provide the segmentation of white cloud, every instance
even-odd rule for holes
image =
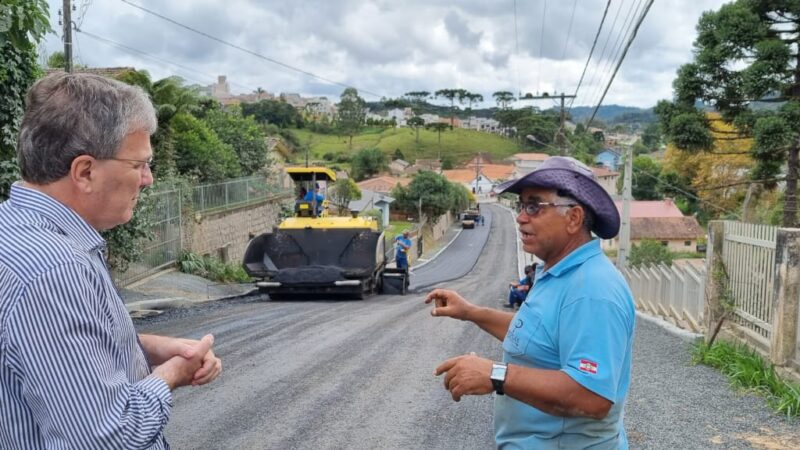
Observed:
[[[406,0],[401,2],[385,0],[268,0],[196,0],[177,2],[130,0],[135,3],[192,28],[321,77],[381,95],[398,96],[410,90],[433,91],[444,88],[463,88],[482,94],[491,106],[491,93],[498,90],[529,92],[573,92],[583,69],[607,1],[603,0],[548,1],[545,16],[543,1],[517,1],[516,30],[513,0]],[[192,71],[109,45],[82,33],[76,33],[75,61],[93,67],[130,66],[148,70],[155,79],[176,75],[201,84],[212,84],[218,75],[227,75],[235,92],[246,92],[259,87],[273,93],[287,92],[338,97],[343,88],[269,62],[180,27],[120,1],[73,0],[78,6],[89,4],[80,28],[90,33],[194,70]],[[653,5],[604,102],[646,107],[671,96],[671,82],[679,65],[690,61],[695,25],[702,11],[720,8],[723,0],[659,0]],[[575,105],[596,102],[610,75],[612,63],[598,60],[603,46],[607,60],[621,51],[623,26],[632,22],[631,8],[646,2],[638,0],[612,0],[606,23],[606,31],[602,36]],[[56,27],[61,0],[49,0],[52,24]],[[51,53],[62,48],[59,36],[49,36],[45,49]],[[577,9],[571,16],[574,1]]]

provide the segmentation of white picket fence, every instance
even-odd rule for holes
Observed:
[[[705,296],[705,285],[706,271],[705,266],[698,266],[683,263],[670,266],[663,265],[635,268],[628,268],[621,271],[631,289],[638,309],[671,320],[683,328],[698,332],[703,331],[703,320]]]
[[[766,347],[770,346],[773,318],[772,306],[774,293],[776,240],[778,227],[729,221],[725,221],[722,257],[729,281],[728,287],[733,297],[735,308],[733,316],[734,322],[749,331],[750,337]]]

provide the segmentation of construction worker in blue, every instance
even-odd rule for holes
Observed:
[[[397,268],[402,269],[406,269],[409,267],[408,258],[408,253],[411,247],[412,243],[409,237],[409,230],[404,230],[401,236],[397,236],[395,239],[396,254],[395,256],[396,264]]]
[[[321,214],[324,197],[319,191],[319,185],[317,182],[313,190],[309,190],[304,197],[304,201],[309,202],[316,202],[316,214],[319,215]]]

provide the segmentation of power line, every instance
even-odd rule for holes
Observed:
[[[577,0],[573,0],[573,4],[566,36],[560,60],[564,61],[569,41],[571,36],[571,32],[575,14],[577,2]],[[561,85],[561,70],[558,71],[556,89]],[[563,92],[563,89],[560,90]]]
[[[618,34],[609,54],[609,58],[605,62],[602,73],[610,73],[610,70],[617,59],[622,48],[622,43],[629,37],[631,28],[635,20],[634,17],[637,17],[640,13],[640,9],[643,5],[641,0],[637,0],[635,7],[629,9],[625,19],[620,29],[625,31]],[[602,84],[598,83],[597,88],[593,91],[599,94],[602,89]],[[606,77],[601,75],[600,80],[604,79]],[[593,100],[588,103],[593,105],[594,101]],[[595,98],[594,94],[591,98],[590,99]]]
[[[158,62],[178,67],[188,71],[196,73],[215,80],[216,77],[193,68],[186,66],[167,60],[158,57],[132,47],[127,46],[106,38],[94,34],[81,29],[76,29],[77,32],[101,42],[122,50],[137,54]],[[231,83],[251,91],[255,90],[254,88],[231,82]],[[203,81],[187,77],[189,79],[199,83],[204,83]]]
[[[517,97],[521,96],[521,92],[519,72],[519,43],[517,23],[517,4],[516,0],[513,1],[514,8],[514,30],[516,51],[515,66],[516,75],[517,93]]]
[[[607,47],[612,35],[614,33],[616,24],[623,6],[623,0],[620,0],[619,6],[606,36],[601,50],[599,58],[597,58],[591,78],[589,82],[589,86],[595,86],[595,81],[598,77],[598,75],[601,71],[600,69],[602,64],[605,60]],[[598,79],[597,84],[601,83]],[[594,102],[589,102],[590,104]]]
[[[185,29],[201,35],[207,38],[222,44],[241,51],[279,66],[325,82],[329,84],[337,85],[346,88],[353,88],[353,86],[342,83],[317,75],[309,71],[295,67],[248,49],[242,47],[176,21],[153,11],[136,4],[128,0],[120,0],[120,1],[140,10]],[[367,90],[357,88],[359,92],[371,95],[380,98],[384,96]]]
[[[537,72],[536,91],[538,96],[540,90],[540,83],[542,63],[543,49],[543,43],[545,31],[546,18],[547,10],[547,0],[544,0],[543,5],[542,21],[539,46],[539,52]]]
[[[721,211],[739,218],[741,217],[741,215],[728,210],[709,201],[703,199],[678,187],[668,183],[662,179],[651,174],[645,171],[632,166],[633,171],[655,179],[659,183],[698,201],[709,205]],[[541,141],[533,137],[534,141],[546,147],[559,151],[562,150],[550,144]],[[566,140],[566,145],[570,147],[574,151],[575,149],[572,143]]]
[[[595,37],[588,57],[581,76],[569,105],[568,110],[571,110],[572,105],[574,102],[574,97],[576,97],[583,81],[588,67],[592,57],[599,37],[603,28],[604,23],[612,0],[608,0],[599,26]]]
[[[640,16],[632,33],[620,58],[608,83],[601,97],[590,118],[587,122],[587,128],[594,118],[612,83],[629,49],[633,42],[642,23],[654,1],[655,0],[649,0],[644,10]]]

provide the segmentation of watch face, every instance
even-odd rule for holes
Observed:
[[[506,371],[506,366],[504,365],[494,364],[492,368],[492,371],[490,377],[492,379],[500,380],[504,380],[505,379]]]

